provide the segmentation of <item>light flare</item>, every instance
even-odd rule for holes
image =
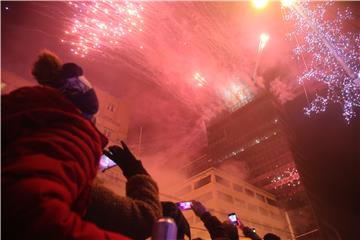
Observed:
[[[266,7],[268,4],[269,0],[252,0],[252,3],[254,7],[258,9],[262,9]]]
[[[295,0],[281,0],[281,3],[283,7],[291,7],[295,2]]]
[[[266,45],[269,40],[269,38],[270,38],[268,34],[264,33],[263,32],[260,36],[260,38],[259,49],[262,50],[264,49]]]

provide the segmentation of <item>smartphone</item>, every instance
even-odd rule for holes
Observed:
[[[116,164],[116,163],[109,158],[105,155],[103,154],[100,159],[99,167],[100,171],[104,172],[105,171],[117,165]]]
[[[182,210],[187,210],[191,209],[192,202],[190,201],[186,201],[182,202],[179,202],[175,204]]]
[[[236,213],[232,213],[228,214],[228,217],[233,224],[236,225],[238,224],[238,219]]]

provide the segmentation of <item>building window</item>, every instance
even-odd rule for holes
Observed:
[[[224,193],[219,191],[218,194],[219,199],[221,199],[230,203],[233,203],[233,199],[231,195]]]
[[[178,195],[183,195],[191,191],[191,186],[189,185],[185,187],[180,190],[177,194]]]
[[[213,198],[213,196],[212,192],[208,192],[204,194],[203,194],[196,198],[195,199],[201,202],[205,202]]]
[[[113,104],[108,104],[107,106],[107,110],[113,112],[114,112],[115,108]]]
[[[194,189],[197,189],[211,182],[211,176],[209,176],[211,175],[207,176],[201,179],[194,183]]]
[[[267,202],[265,200],[265,196],[264,196],[260,194],[256,193],[256,198],[264,202]]]
[[[238,192],[243,192],[243,189],[240,185],[233,183],[233,189]]]
[[[230,186],[230,182],[227,180],[219,176],[215,175],[215,181],[220,184],[228,187]]]
[[[268,204],[274,206],[276,206],[277,208],[277,204],[275,200],[268,198],[266,198]]]
[[[254,197],[255,194],[252,190],[245,188],[245,193],[249,196]]]

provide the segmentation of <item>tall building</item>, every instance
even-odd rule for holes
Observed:
[[[296,190],[299,183],[298,175],[294,164],[292,151],[288,142],[287,130],[277,104],[271,96],[263,95],[256,98],[251,102],[233,112],[222,115],[207,124],[207,130],[208,146],[204,155],[186,167],[185,171],[191,175],[195,172],[214,166],[232,165],[234,170],[242,175],[242,177],[251,183],[270,192],[277,193],[283,189],[289,189]]]
[[[273,194],[279,201],[280,206],[288,211],[294,226],[295,234],[300,235],[316,229],[316,223],[295,164],[294,157],[294,145],[290,145],[291,129],[289,129],[278,103],[272,96],[265,93],[256,97],[250,102],[243,106],[231,112],[226,113],[218,117],[207,124],[207,132],[208,144],[207,148],[200,157],[183,168],[183,171],[190,176],[196,173],[213,166],[238,175],[246,181],[264,190]]]

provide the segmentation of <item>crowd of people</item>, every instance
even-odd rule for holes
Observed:
[[[160,202],[158,185],[143,166],[141,161],[135,157],[124,142],[107,148],[108,140],[95,126],[96,115],[100,106],[94,89],[84,76],[83,68],[74,63],[64,63],[54,54],[48,51],[43,51],[33,66],[32,74],[40,85],[32,87],[23,87],[1,97],[2,103],[1,179],[2,191],[2,238],[7,239],[121,239],[145,239],[160,235],[153,232],[160,219],[165,217],[173,219],[176,225],[176,239],[191,238],[190,226],[180,209],[174,202]],[[262,239],[252,229],[246,226],[239,220],[235,223],[228,221],[222,222],[215,216],[211,214],[201,202],[192,201],[191,208],[204,224],[212,239],[239,239],[239,229],[244,236],[254,240]],[[109,190],[96,178],[100,157],[103,153],[116,163],[127,180],[125,197],[118,196]],[[264,235],[263,240],[275,240],[280,238],[272,233]]]

